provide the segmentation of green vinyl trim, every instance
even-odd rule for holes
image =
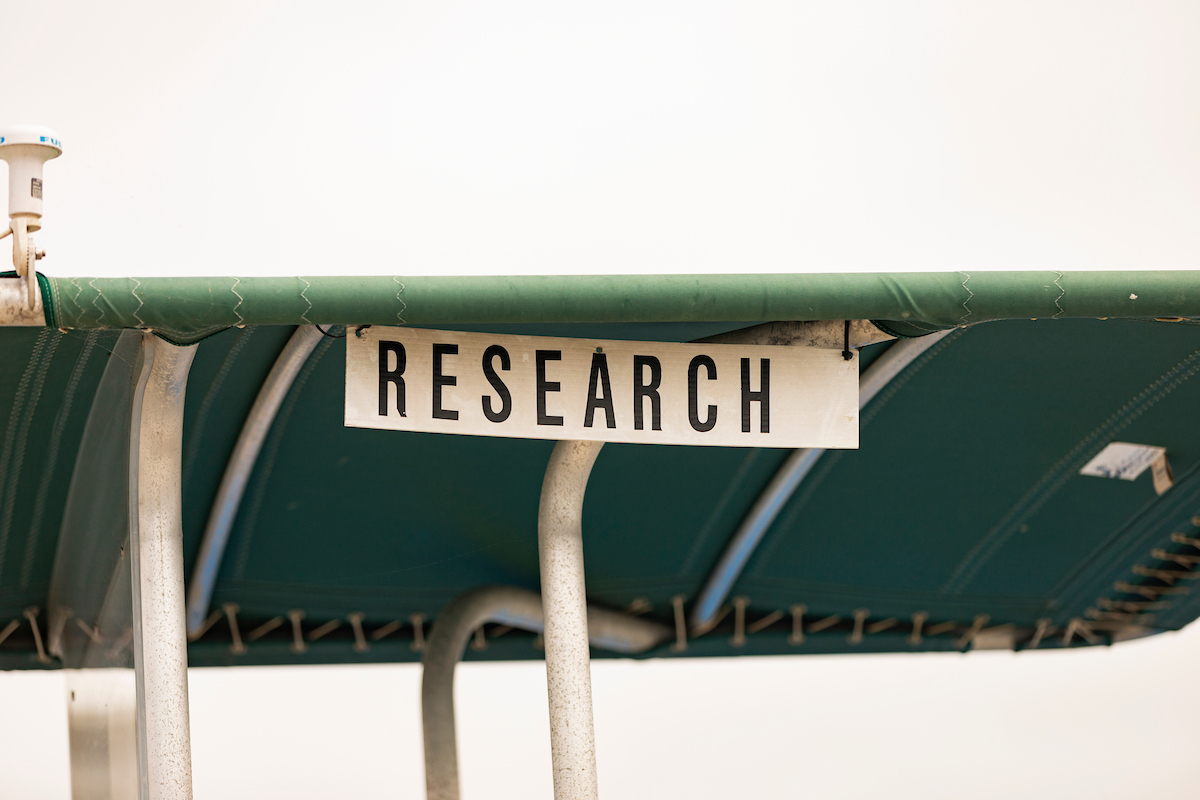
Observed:
[[[47,317],[63,328],[150,328],[175,342],[194,342],[225,328],[254,324],[379,324],[427,326],[450,324],[545,323],[631,323],[748,320],[873,319],[904,335],[1002,319],[1109,317],[1200,317],[1200,277],[1197,272],[1133,271],[1125,272],[1022,272],[855,274],[458,277],[93,278],[51,278]]]
[[[46,323],[46,327],[51,328],[58,327],[53,305],[49,278],[43,274],[34,272],[38,281],[40,294],[42,299]],[[0,272],[0,278],[15,278],[19,277],[18,273],[12,270]]]
[[[53,328],[59,327],[53,301],[53,297],[49,278],[39,273],[35,273],[37,277],[40,291],[43,303],[44,314],[46,322],[46,327]]]

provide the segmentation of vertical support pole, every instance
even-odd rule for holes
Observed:
[[[587,481],[603,443],[561,440],[554,448],[545,475],[539,505],[538,533],[541,579],[545,618],[545,651],[550,719],[554,793],[555,800],[597,800],[598,796],[590,674],[590,661],[582,536],[582,510]]]
[[[134,800],[138,797],[137,740],[135,685],[133,673],[129,669],[107,668],[101,669],[66,670],[71,774],[71,800]]]
[[[141,800],[192,800],[190,732],[188,700],[184,573],[183,568],[181,474],[184,399],[187,375],[197,347],[176,347],[146,332],[142,339],[144,362],[134,394],[130,468],[131,567],[132,571],[134,655],[136,690],[139,787]]]

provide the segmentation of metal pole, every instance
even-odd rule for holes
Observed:
[[[138,773],[135,676],[131,670],[118,668],[65,670],[66,678],[71,775],[71,800],[137,800],[139,779]]]
[[[131,560],[133,604],[134,659],[136,682],[139,787],[141,800],[192,800],[192,787],[183,566],[181,476],[184,397],[187,375],[197,347],[176,347],[147,332],[142,335],[144,361],[133,399],[130,471]]]
[[[187,598],[188,632],[193,635],[200,631],[207,616],[226,545],[248,481],[266,437],[278,411],[294,381],[322,335],[315,325],[298,327],[281,352],[264,382],[246,419],[228,463],[211,510],[193,572]]]
[[[457,596],[443,608],[434,625],[422,658],[422,715],[426,772],[426,792],[428,800],[459,800],[459,791],[453,687],[455,669],[473,632],[486,622],[497,622],[519,629],[536,632],[545,631],[542,598],[536,593],[515,587],[493,586],[469,590]],[[587,611],[590,640],[594,646],[626,654],[643,652],[671,638],[671,629],[653,622],[604,609],[591,608]]]
[[[546,471],[540,499],[538,529],[541,580],[545,617],[545,646],[553,769],[554,797],[558,800],[598,800],[598,791],[594,739],[582,532],[582,510],[587,480],[603,443],[561,440],[554,448]]]
[[[826,451],[818,448],[801,448],[793,451],[770,481],[735,532],[699,594],[692,611],[691,622],[693,627],[702,628],[715,618],[762,539],[801,483]],[[887,384],[923,353],[956,329],[949,329],[915,339],[902,340],[894,344],[860,375],[859,392],[859,408],[863,409]]]
[[[493,609],[508,598],[489,598],[469,593],[454,598],[439,614],[422,656],[422,718],[426,782],[426,797],[430,800],[459,800],[460,794],[458,775],[455,715],[453,697],[453,686],[455,669],[474,630],[489,619]],[[505,602],[514,612],[519,610],[515,602]]]

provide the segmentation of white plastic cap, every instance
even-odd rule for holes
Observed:
[[[0,158],[8,162],[9,174],[9,217],[25,216],[37,219],[42,216],[42,175],[44,162],[57,157],[63,152],[61,142],[52,130],[38,126],[14,126],[0,129]],[[31,225],[29,230],[36,230],[38,226]]]

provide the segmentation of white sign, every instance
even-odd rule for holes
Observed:
[[[347,337],[345,425],[354,427],[525,438],[720,446],[858,448],[858,356],[845,361],[840,350],[806,347],[632,342],[453,332],[374,326]]]
[[[1084,466],[1080,471],[1081,475],[1111,478],[1134,481],[1148,468],[1153,468],[1153,481],[1156,492],[1161,495],[1173,485],[1173,476],[1164,447],[1120,442],[1111,442]]]

